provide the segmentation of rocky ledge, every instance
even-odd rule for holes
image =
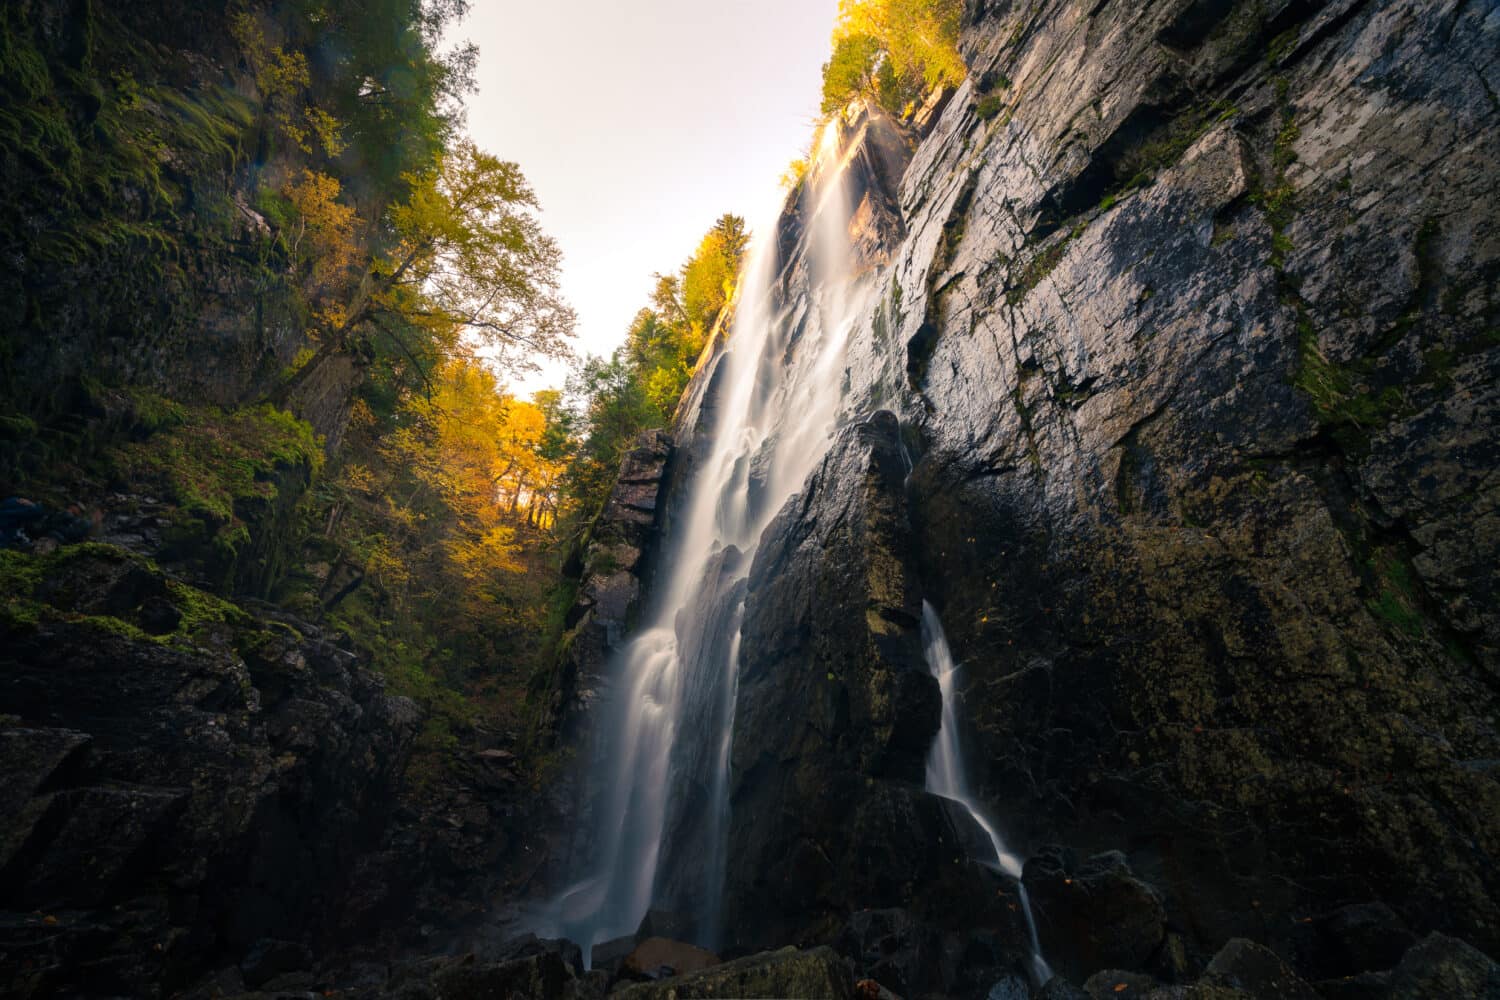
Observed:
[[[145,560],[110,546],[85,543],[40,556],[0,551],[5,579],[4,615],[0,622],[0,881],[5,885],[0,977],[10,995],[152,993],[192,981],[215,957],[302,949],[327,942],[359,891],[349,883],[353,859],[383,827],[420,715],[408,700],[386,695],[355,653],[311,625],[269,613],[259,618],[164,575]]]

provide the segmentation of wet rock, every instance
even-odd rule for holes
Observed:
[[[1227,943],[1212,959],[1205,970],[1204,979],[1206,983],[1237,989],[1259,1000],[1318,1000],[1318,994],[1306,983],[1278,956],[1267,948],[1244,939],[1234,939]]]
[[[663,487],[673,450],[672,438],[663,431],[644,432],[622,459],[620,475],[601,515],[579,546],[568,557],[564,570],[578,580],[577,596],[566,618],[569,631],[551,677],[550,704],[566,743],[582,741],[591,727],[591,713],[604,682],[603,671],[610,652],[622,642],[633,620],[643,583],[651,574],[645,554],[652,550],[660,525],[657,499]]]
[[[1078,978],[1085,978],[1100,968],[1145,968],[1156,957],[1166,938],[1166,914],[1160,892],[1135,876],[1122,852],[1106,852],[1082,860],[1068,848],[1046,847],[1026,862],[1023,876],[1035,911],[1043,952],[1056,967]]]
[[[1105,969],[1094,973],[1084,982],[1083,991],[1091,1000],[1138,1000],[1149,995],[1159,984],[1155,978],[1147,974],[1115,969]]]
[[[1024,976],[1016,975],[1011,975],[995,981],[984,995],[985,1000],[1030,1000],[1032,993],[1029,983]]]
[[[0,709],[8,718],[0,743],[7,809],[0,810],[0,880],[10,889],[0,906],[18,929],[0,955],[0,982],[29,980],[62,994],[149,995],[186,986],[206,970],[244,959],[253,986],[295,970],[284,963],[327,927],[336,925],[356,859],[379,836],[421,716],[409,701],[389,697],[357,661],[311,625],[273,627],[240,611],[161,640],[147,637],[126,619],[167,589],[163,576],[142,561],[98,545],[48,556],[32,594],[42,608],[35,623],[0,623]],[[29,925],[31,911],[57,915],[51,927]]]
[[[636,931],[636,940],[642,941],[650,937],[661,937],[676,940],[685,940],[691,934],[693,922],[690,918],[668,910],[652,908],[643,917]]]
[[[745,607],[732,763],[732,809],[764,820],[731,825],[725,912],[737,948],[791,939],[819,913],[841,913],[907,902],[912,890],[958,856],[948,848],[955,836],[939,805],[914,791],[939,718],[939,692],[922,659],[917,626],[921,601],[912,576],[897,422],[889,413],[881,413],[842,432],[800,496],[792,498],[767,528],[751,568]]]
[[[1493,164],[1500,152],[1489,60],[1496,25],[1486,9],[1393,4],[986,4],[969,4],[962,44],[972,73],[914,151],[899,188],[903,233],[848,341],[845,419],[885,406],[901,416],[914,455],[910,511],[925,596],[944,609],[971,740],[972,783],[992,812],[1012,819],[1018,846],[1063,841],[1088,854],[1128,844],[1137,875],[1162,891],[1194,962],[1233,937],[1255,937],[1291,954],[1297,919],[1377,894],[1416,933],[1438,928],[1500,948],[1500,797],[1486,761],[1500,759],[1497,483],[1489,473],[1500,459],[1500,349],[1491,332],[1499,249]],[[804,517],[837,519],[837,505],[814,499]]]
[[[708,951],[690,944],[661,937],[648,937],[640,942],[624,959],[621,968],[622,975],[632,978],[661,979],[698,972],[722,963],[719,957]]]
[[[553,951],[500,963],[486,963],[476,960],[472,955],[457,959],[421,963],[406,969],[393,978],[387,995],[405,1000],[576,1000],[577,980],[572,969]]]
[[[639,942],[635,935],[627,935],[621,937],[598,943],[593,946],[590,955],[590,964],[592,968],[600,969],[615,973]]]
[[[1402,919],[1384,902],[1349,905],[1308,919],[1301,927],[1297,947],[1300,963],[1312,977],[1330,979],[1391,968],[1416,940]]]
[[[1368,972],[1336,978],[1316,981],[1313,985],[1318,994],[1328,1000],[1389,1000],[1392,974],[1389,970],[1382,972]]]
[[[1036,995],[1036,1000],[1089,1000],[1088,994],[1080,988],[1074,985],[1062,976],[1053,976],[1047,983],[1043,984]]]
[[[896,908],[860,911],[852,916],[835,945],[840,952],[850,958],[859,978],[873,980],[902,996],[938,991],[942,985],[939,970],[942,953],[940,932],[916,921],[908,911]]]
[[[566,939],[543,939],[530,932],[518,937],[509,939],[494,949],[492,953],[486,950],[476,950],[477,957],[491,961],[506,961],[548,954],[557,954],[577,975],[583,972],[583,958],[581,948],[575,943]]]
[[[789,947],[778,951],[762,953],[731,961],[691,975],[672,978],[655,983],[633,985],[610,995],[625,1000],[691,1000],[713,997],[816,997],[831,1000],[854,1000],[854,980],[845,964],[831,949],[825,947],[802,951]]]
[[[1393,972],[1389,985],[1389,997],[1393,1000],[1425,1000],[1438,997],[1472,997],[1478,1000],[1497,1000],[1500,996],[1500,965],[1489,956],[1461,940],[1437,933],[1433,933],[1407,951]]]

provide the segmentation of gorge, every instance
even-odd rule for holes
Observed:
[[[865,92],[831,112],[776,219],[757,224],[732,294],[714,319],[669,421],[630,440],[564,554],[551,640],[496,638],[486,616],[515,613],[514,634],[542,634],[544,614],[510,591],[471,610],[433,603],[433,621],[477,637],[444,661],[480,708],[464,715],[416,669],[391,547],[335,542],[340,517],[377,518],[379,489],[332,489],[322,469],[362,435],[404,442],[418,420],[367,415],[397,348],[297,335],[319,311],[281,292],[262,241],[278,225],[220,175],[166,155],[184,195],[171,225],[201,226],[211,184],[226,184],[223,257],[196,236],[173,244],[191,297],[154,311],[124,252],[65,266],[20,241],[41,216],[13,213],[15,331],[46,315],[59,325],[7,340],[4,493],[47,499],[5,509],[29,526],[0,549],[1,992],[41,996],[770,997],[1500,998],[1500,522],[1500,7],[1472,0],[969,0],[953,13],[965,76],[894,109]],[[234,469],[246,491],[218,504],[204,474],[149,480],[151,448],[193,457],[196,406],[232,407],[211,429],[207,465]],[[55,73],[83,73],[68,3],[34,3],[4,26],[11,52],[25,22]],[[230,59],[183,22],[151,44],[181,54],[180,78]],[[463,671],[498,652],[540,664],[529,677],[474,681]],[[93,448],[118,464],[52,480],[65,455]],[[166,406],[139,392],[192,382],[201,395]],[[4,162],[7,192],[38,169],[19,153]],[[370,266],[356,304],[391,271]],[[164,83],[145,106],[170,114]]]

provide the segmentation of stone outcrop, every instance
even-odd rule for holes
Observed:
[[[891,272],[901,295],[904,395],[924,445],[913,478],[925,580],[961,662],[985,799],[1033,846],[1045,837],[1093,851],[1125,846],[1134,869],[1164,892],[1169,915],[1206,953],[1237,934],[1290,948],[1291,917],[1367,900],[1387,903],[1417,930],[1444,928],[1496,949],[1500,789],[1488,762],[1497,757],[1495,584],[1496,344],[1493,334],[1499,256],[1491,163],[1500,147],[1488,49],[1500,27],[1476,9],[1440,4],[1111,4],[983,5],[965,37],[973,73],[905,175],[902,200],[911,234]],[[986,79],[1002,110],[987,121],[974,112]],[[868,371],[893,363],[871,341]]]
[[[912,644],[912,609],[925,597],[939,609],[959,663],[964,745],[979,796],[1021,853],[1063,843],[1080,858],[1119,850],[1153,928],[1123,950],[1160,984],[1192,982],[1231,938],[1267,945],[1305,977],[1358,976],[1434,929],[1498,951],[1500,628],[1496,609],[1500,247],[1494,163],[1500,156],[1500,22],[1483,6],[1463,3],[973,2],[967,4],[962,45],[972,73],[917,140],[905,170],[859,170],[860,200],[891,210],[855,241],[882,293],[851,334],[840,392],[845,434],[763,538],[749,586],[736,723],[727,911],[769,938],[828,941],[831,914],[850,904],[880,906],[881,889],[848,863],[866,807],[919,815],[920,759],[933,727]],[[1098,936],[1054,933],[1073,919],[1062,897],[1039,891],[1041,934],[1063,952]],[[915,463],[905,490],[877,470],[898,434],[881,409],[894,411]],[[781,266],[796,270],[806,242],[795,198],[779,230]],[[895,881],[922,863],[893,825],[879,833]],[[710,356],[687,397],[711,408],[718,365]],[[1351,906],[1385,917],[1367,931],[1333,914]],[[1336,960],[1308,958],[1313,930],[1336,942]],[[692,406],[679,412],[683,451],[695,449]],[[1232,995],[1238,987],[1202,981],[1193,995]],[[861,528],[899,523],[896,537]]]
[[[912,537],[902,485],[904,472],[895,417],[884,411],[844,429],[806,485],[773,520],[756,552],[748,579],[732,757],[731,808],[735,815],[760,817],[761,821],[730,825],[725,926],[734,948],[747,950],[772,942],[798,939],[821,925],[825,935],[856,910],[900,905],[941,923],[967,923],[982,915],[1005,924],[1005,892],[998,877],[968,860],[961,822],[974,823],[922,789],[925,756],[939,725],[940,695],[922,657],[919,639],[920,594],[910,570]]]
[[[550,709],[558,720],[564,742],[573,743],[586,735],[605,680],[605,666],[638,618],[643,585],[648,578],[660,520],[659,499],[673,454],[672,438],[664,431],[654,430],[643,433],[623,458],[619,476],[602,512],[569,556],[563,571],[578,581],[576,596],[566,618],[566,632],[551,679]]]
[[[244,962],[250,978],[308,964],[307,946],[337,943],[357,856],[376,845],[421,716],[411,701],[386,695],[355,654],[306,622],[259,618],[163,576],[143,560],[106,545],[65,547],[45,559],[4,552],[6,603],[0,630],[0,753],[4,801],[0,814],[0,884],[5,884],[0,989],[13,996],[154,994],[183,986],[217,962]]]

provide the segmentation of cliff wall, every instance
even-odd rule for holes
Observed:
[[[1500,19],[1487,6],[1461,3],[971,2],[962,41],[972,74],[914,146],[904,173],[858,168],[871,206],[894,206],[894,219],[855,212],[856,244],[868,239],[882,295],[852,333],[840,404],[849,427],[890,409],[916,462],[908,482],[868,474],[872,462],[832,457],[774,522],[751,577],[731,807],[757,820],[732,826],[729,909],[752,947],[768,934],[826,940],[847,906],[900,906],[903,878],[861,883],[844,865],[870,861],[847,843],[892,771],[850,745],[869,736],[873,635],[889,650],[915,639],[910,594],[891,604],[857,553],[895,552],[900,578],[939,608],[960,663],[965,744],[980,796],[1022,854],[1058,847],[1028,869],[1046,949],[1083,977],[1110,954],[1084,947],[1109,910],[1080,918],[1066,894],[1097,852],[1112,850],[1165,901],[1140,959],[1183,974],[1235,935],[1266,942],[1316,977],[1357,973],[1320,935],[1362,906],[1396,935],[1444,929],[1494,952],[1500,944],[1496,897],[1499,622],[1495,617],[1497,408],[1497,182]],[[909,541],[792,544],[847,523],[849,499],[872,489],[909,520]],[[716,394],[711,358],[678,420],[685,452]],[[795,269],[800,236],[795,198],[782,222],[782,263]],[[829,811],[830,780],[869,779]],[[895,124],[865,130],[891,150]],[[783,776],[767,800],[766,765]]]

